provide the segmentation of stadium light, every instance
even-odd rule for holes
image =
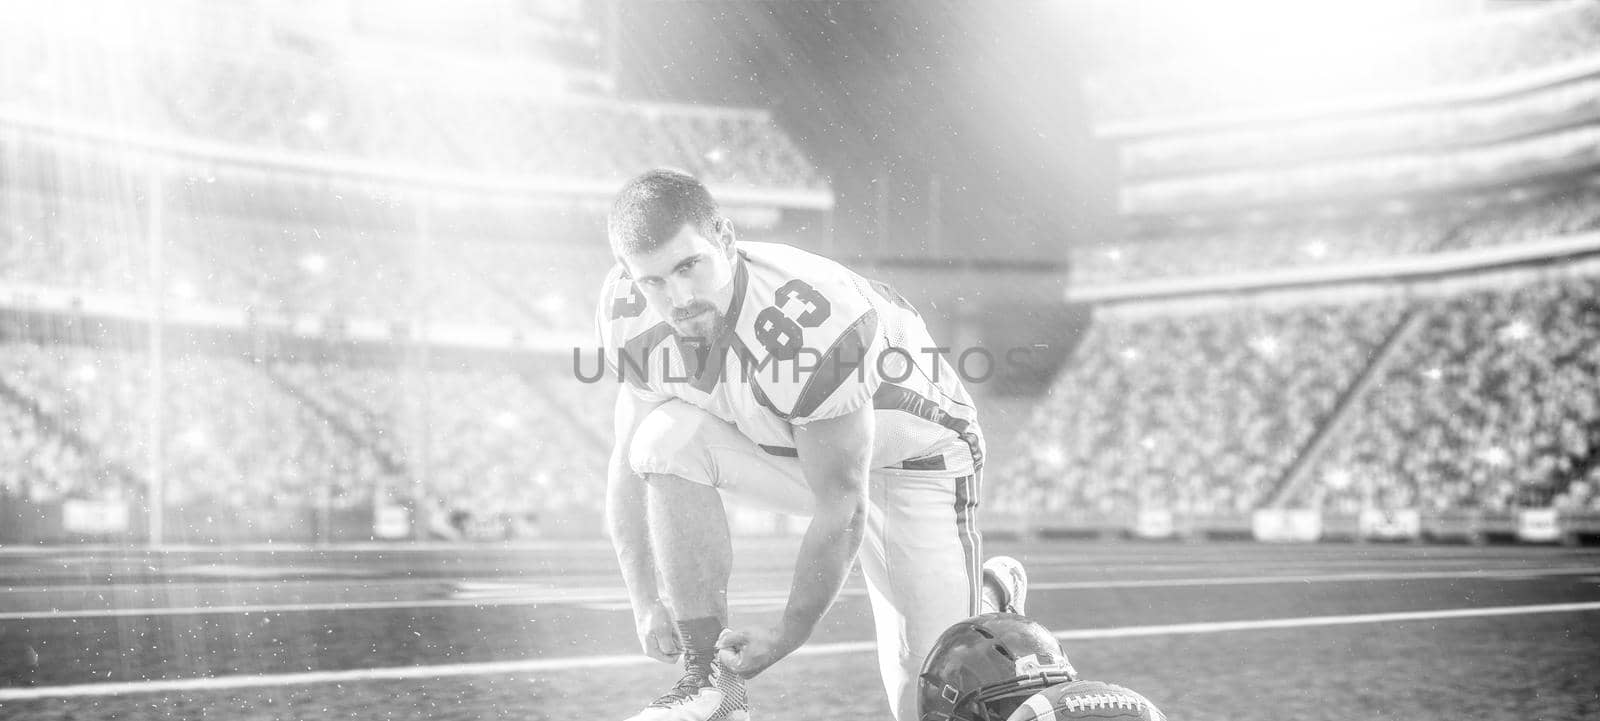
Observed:
[[[1530,324],[1524,319],[1517,319],[1505,326],[1501,331],[1501,335],[1504,340],[1515,342],[1520,342],[1529,338],[1532,334],[1532,329]]]
[[[567,304],[565,298],[560,295],[555,293],[545,295],[538,304],[539,311],[551,316],[556,316],[565,311]]]
[[[1066,464],[1066,455],[1063,449],[1057,445],[1051,445],[1044,448],[1039,457],[1040,461],[1049,466],[1058,468]]]
[[[319,135],[325,134],[331,122],[328,114],[320,110],[313,110],[305,115],[302,120],[302,124],[313,133]]]
[[[1483,450],[1478,455],[1481,460],[1490,465],[1498,467],[1509,465],[1510,459],[1510,455],[1504,448],[1497,446],[1493,446]]]
[[[204,429],[199,427],[191,427],[180,434],[177,440],[183,445],[192,449],[199,449],[204,448],[207,444],[207,435]]]
[[[173,296],[184,301],[192,301],[198,297],[198,291],[194,284],[185,279],[180,279],[173,284],[172,289]]]
[[[326,271],[328,263],[326,257],[318,253],[311,253],[302,257],[299,264],[302,269],[308,273],[315,275],[319,275]]]

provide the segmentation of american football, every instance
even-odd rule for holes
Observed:
[[[1039,692],[1028,698],[1005,721],[1066,721],[1084,719],[1103,721],[1166,721],[1165,715],[1152,703],[1139,693],[1114,684],[1084,680],[1059,685]]]

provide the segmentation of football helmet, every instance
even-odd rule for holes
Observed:
[[[988,613],[961,621],[946,630],[936,642],[919,675],[919,721],[1004,721],[1027,698],[1048,687],[1076,680],[1077,674],[1049,630],[1023,616],[1009,613]]]

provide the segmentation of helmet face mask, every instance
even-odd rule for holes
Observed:
[[[986,685],[973,693],[964,705],[958,702],[958,713],[954,716],[961,721],[1005,721],[1016,708],[1037,692],[1055,685],[1076,680],[1076,675],[1070,666],[1053,666],[997,683]],[[959,712],[964,709],[973,709],[964,715]]]
[[[967,619],[954,625],[941,636],[925,663],[920,677],[919,714],[920,721],[1003,721],[1032,694],[1047,687],[1076,679],[1076,674],[1052,635],[1039,624],[1017,614],[991,613]]]

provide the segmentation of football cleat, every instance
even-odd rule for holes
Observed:
[[[1000,606],[997,611],[1021,615],[1025,614],[1025,605],[1028,588],[1027,574],[1020,561],[1008,556],[994,556],[983,564],[983,577],[986,584],[992,583],[994,587],[1000,591]]]
[[[658,698],[628,721],[748,721],[749,715],[744,680],[710,655],[685,655],[685,673],[673,688]]]

